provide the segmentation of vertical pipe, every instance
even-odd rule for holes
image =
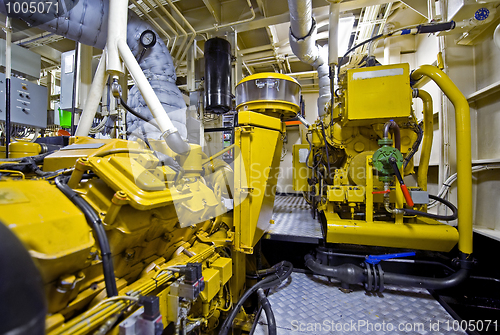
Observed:
[[[99,105],[108,76],[106,72],[106,55],[107,53],[105,48],[100,59],[86,102],[75,133],[75,136],[87,136],[89,132]]]
[[[12,29],[11,24],[10,17],[6,17],[6,53],[5,57],[6,61],[6,67],[5,65],[6,71],[5,75],[6,81],[6,111],[5,134],[5,140],[6,138],[5,147],[5,152],[6,158],[9,158],[10,131],[11,122],[10,117],[11,117],[10,112],[10,98],[11,92],[10,94],[11,85],[10,81],[11,77],[11,39]]]
[[[420,188],[422,188],[425,192],[427,189],[427,176],[430,158],[433,139],[433,103],[431,95],[427,92],[420,89],[418,91],[418,97],[422,100],[423,104],[423,139],[422,143],[420,160],[419,164],[417,181]]]
[[[330,6],[329,21],[329,38],[328,42],[329,48],[329,67],[336,67],[338,64],[338,39],[339,27],[340,5],[340,1],[334,1],[336,2],[331,2]]]
[[[76,103],[77,87],[79,63],[80,44],[79,42],[75,42],[74,64],[73,69],[73,77],[72,98],[72,102],[71,121],[71,125],[70,132],[71,136],[73,136],[75,132],[75,123]]]
[[[436,83],[452,103],[455,109],[456,135],[456,149],[458,196],[458,224],[459,238],[458,247],[461,252],[465,254],[471,254],[473,249],[472,210],[472,179],[471,146],[471,136],[470,113],[468,102],[461,92],[446,74],[437,67],[429,65],[423,65],[412,73],[411,78],[418,81],[422,76],[427,76]]]
[[[106,69],[109,75],[114,76],[118,76],[123,75],[122,68],[122,64],[118,50],[118,41],[122,39],[126,39],[128,10],[128,1],[120,0],[109,0],[108,26],[107,45]]]

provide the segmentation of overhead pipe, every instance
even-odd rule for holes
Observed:
[[[189,22],[183,15],[180,11],[173,3],[171,0],[166,0],[169,5],[176,13],[191,31],[192,33],[191,39],[189,41],[187,45],[180,58],[181,63],[182,61],[186,55],[189,48],[195,39],[197,33],[196,31]]]
[[[319,83],[318,114],[321,118],[326,113],[325,109],[326,105],[331,99],[329,72],[329,68],[326,55],[316,43],[317,28],[315,20],[312,17],[312,0],[288,0],[289,11],[290,15],[290,32],[289,36],[291,49],[296,56],[303,62],[312,65],[318,73]]]
[[[167,48],[169,47],[170,43],[171,41],[172,43],[172,37],[155,21],[143,7],[139,5],[137,1],[133,0],[131,0],[131,1],[143,14],[148,20],[163,36],[167,38],[167,45],[166,43]],[[175,44],[175,39],[172,44],[172,49]]]
[[[494,32],[494,42],[496,46],[500,49],[500,23],[496,28]]]
[[[214,26],[214,27],[203,29],[198,31],[198,34],[207,32],[216,29],[220,29],[244,23],[249,22],[255,19],[256,16],[251,0],[247,0],[247,4],[250,10],[252,15],[250,18],[237,21],[225,24],[219,25]],[[170,0],[166,0],[170,2],[172,1]]]
[[[161,10],[174,24],[181,32],[184,36],[180,46],[176,55],[178,62],[182,61],[179,57],[181,50],[184,50],[184,47],[188,39],[188,35],[184,28],[178,22],[172,15],[169,11],[168,12],[162,4],[161,4],[159,0],[153,0],[156,4]]]
[[[143,0],[143,4],[144,2],[150,10],[160,19],[175,36],[170,51],[171,55],[173,56],[176,63],[178,62],[178,58],[180,50],[180,47],[178,48],[175,56],[174,57],[174,52],[176,45],[177,39],[179,38],[179,34],[165,19],[148,0]]]

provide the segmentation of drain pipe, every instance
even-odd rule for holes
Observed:
[[[290,15],[290,32],[289,37],[291,49],[298,58],[303,62],[313,66],[318,73],[319,83],[318,114],[321,118],[326,113],[325,109],[326,105],[331,99],[330,87],[329,70],[326,54],[320,47],[316,45],[316,40],[317,30],[316,23],[312,16],[312,0],[288,0],[289,11]]]
[[[389,284],[432,289],[443,289],[452,287],[461,283],[468,278],[473,262],[466,254],[460,253],[459,260],[461,269],[447,277],[441,278],[424,277],[395,273],[384,272],[380,264],[370,264],[366,261],[362,267],[347,263],[339,266],[331,266],[319,263],[311,254],[305,256],[305,265],[314,273],[332,278],[340,281],[342,289],[349,289],[349,285],[354,284],[363,284],[368,291],[378,291],[382,292],[385,284]]]

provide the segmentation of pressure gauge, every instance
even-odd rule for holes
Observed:
[[[156,37],[155,33],[151,30],[148,29],[143,32],[142,33],[140,36],[140,42],[144,48],[149,48],[155,45],[156,41]]]

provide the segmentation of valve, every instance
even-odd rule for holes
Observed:
[[[377,264],[384,260],[386,260],[395,258],[399,258],[415,256],[416,252],[407,252],[403,253],[386,254],[382,255],[370,255],[366,257],[365,262],[371,264]]]
[[[408,189],[404,182],[395,158],[390,156],[389,161],[396,176],[400,184],[400,186],[408,206],[412,207],[415,205],[414,204]]]

